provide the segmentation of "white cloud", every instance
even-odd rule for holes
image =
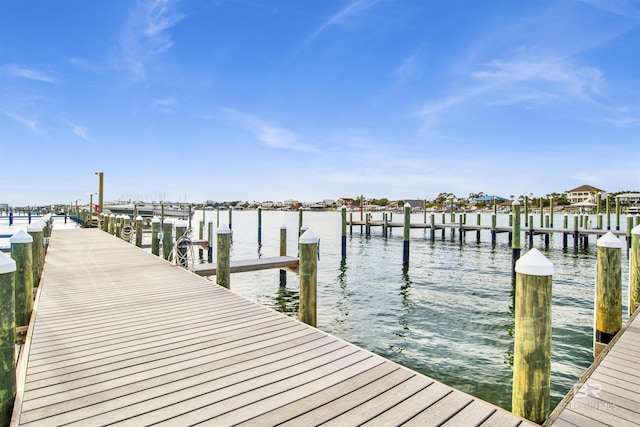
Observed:
[[[134,80],[143,80],[145,76],[145,68],[147,63],[172,47],[173,43],[168,30],[176,25],[183,19],[182,15],[171,9],[172,0],[149,0],[138,4],[130,14],[120,38],[120,43],[124,65],[129,71]]]
[[[72,128],[75,135],[85,140],[89,141],[90,139],[87,133],[87,127],[81,126],[74,124],[72,124]]]
[[[632,18],[640,18],[640,3],[636,0],[577,0],[577,1],[589,4],[611,13]]]
[[[319,36],[325,31],[334,26],[343,23],[349,17],[365,10],[377,3],[380,0],[358,0],[350,3],[335,14],[326,20],[308,36],[304,40],[296,50],[294,56],[299,54],[301,52]]]
[[[262,142],[264,146],[272,148],[306,152],[318,151],[312,146],[301,142],[301,137],[296,133],[292,131],[274,124],[264,119],[230,108],[226,108],[221,111],[229,118],[254,134],[256,138]]]
[[[12,112],[2,111],[3,114],[20,124],[27,127],[32,131],[37,134],[42,134],[42,132],[37,128],[37,122],[35,118],[28,118]]]
[[[49,75],[41,71],[24,67],[19,65],[9,65],[2,67],[2,72],[7,75],[14,77],[22,78],[44,82],[53,83],[55,82],[55,79]]]

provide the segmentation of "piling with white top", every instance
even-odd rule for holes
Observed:
[[[285,224],[282,224],[280,228],[280,237],[279,254],[282,258],[282,256],[286,256],[287,250],[287,228]],[[280,268],[279,275],[279,282],[282,287],[286,286],[286,270]],[[346,229],[345,220],[345,209],[343,209],[343,225],[342,229],[343,233],[343,243],[346,238],[345,233]],[[343,248],[343,260],[345,256],[346,250]]]
[[[10,421],[16,392],[15,337],[15,290],[14,279],[16,268],[16,262],[0,250],[0,377],[3,381],[0,381],[0,425],[4,426],[8,426]]]
[[[262,209],[260,206],[257,208],[258,220],[258,245],[261,246],[262,238]]]
[[[135,219],[136,223],[135,224],[135,244],[138,248],[142,246],[143,224],[143,219],[139,214]]]
[[[512,413],[540,424],[545,420],[549,413],[550,405],[551,342],[552,336],[552,284],[553,264],[534,247],[516,262],[515,317],[512,405]]]
[[[169,218],[165,218],[162,225],[163,229],[162,236],[162,248],[163,258],[169,261],[172,247],[172,241],[173,221]]]
[[[497,244],[496,243],[496,237],[497,215],[494,211],[491,216],[491,240],[493,245]]]
[[[174,263],[181,266],[186,268],[188,264],[188,251],[189,245],[186,239],[188,239],[187,231],[188,229],[188,221],[180,220],[175,222],[175,239],[176,241],[174,247]]]
[[[33,237],[23,230],[19,230],[10,238],[11,252],[11,258],[16,262],[15,285],[15,322],[17,327],[27,326],[29,323],[33,306],[33,254],[32,250],[33,242]]]
[[[640,305],[640,226],[635,226],[631,231],[631,244],[630,253],[629,276],[629,314],[631,315]]]
[[[212,263],[213,247],[213,222],[211,219],[208,223],[208,236],[207,259],[209,263]]]
[[[230,255],[231,233],[231,229],[223,223],[217,230],[217,244],[216,267],[216,283],[230,290]]]
[[[152,229],[152,242],[151,251],[153,255],[159,256],[160,252],[161,225],[161,221],[159,217],[155,216],[151,219]]]
[[[512,204],[513,213],[512,234],[512,279],[515,280],[516,273],[515,269],[516,261],[520,258],[521,248],[520,233],[521,235],[520,225],[521,221],[520,214],[520,204],[516,199]]]
[[[40,222],[35,222],[27,228],[28,234],[33,238],[32,247],[33,277],[33,286],[38,287],[42,273],[44,262],[45,253],[44,246],[44,235],[43,228]]]
[[[341,209],[341,253],[342,259],[346,258],[347,239],[346,230],[346,206],[343,205]],[[383,233],[386,233],[386,225],[383,230]],[[385,226],[386,224],[386,214],[385,216]],[[285,232],[286,234],[286,227]]]
[[[310,230],[306,230],[299,240],[300,261],[299,270],[300,289],[299,298],[299,320],[304,323],[316,327],[317,321],[317,273],[318,251],[318,239]]]
[[[622,327],[622,292],[621,261],[622,243],[613,233],[609,232],[597,240],[597,257],[595,303],[594,357],[596,358]]]
[[[404,206],[404,224],[403,247],[403,269],[409,269],[409,256],[410,234],[410,220],[411,206],[408,202]]]
[[[111,213],[109,216],[108,228],[108,232],[113,235],[115,235],[115,231],[116,223],[115,225],[116,219],[116,218],[115,214]]]

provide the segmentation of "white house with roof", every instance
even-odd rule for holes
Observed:
[[[566,192],[567,200],[571,203],[592,202],[592,203],[596,201],[597,195],[598,193],[602,194],[603,199],[606,195],[605,191],[589,185],[583,185],[573,189]]]

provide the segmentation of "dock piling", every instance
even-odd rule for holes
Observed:
[[[16,262],[0,250],[0,376],[3,380],[0,383],[0,425],[4,426],[8,426],[10,422],[16,391],[15,335],[15,290],[14,279],[16,268]]]
[[[189,253],[188,252],[189,248],[188,225],[188,221],[180,220],[175,222],[175,233],[174,256],[174,263],[184,268],[188,266]]]
[[[152,240],[151,253],[159,257],[160,249],[161,227],[161,221],[159,217],[155,216],[151,219],[152,229]]]
[[[520,210],[520,203],[516,200],[512,202],[513,213],[512,236],[511,244],[512,242],[512,280],[515,281],[516,277],[516,273],[515,268],[517,260],[520,258],[521,249],[520,234],[521,233],[520,226],[521,221]]]
[[[262,210],[261,206],[258,206],[257,210],[258,222],[258,246],[261,246],[262,240]]]
[[[636,226],[631,231],[631,246],[630,253],[629,276],[629,316],[640,306],[640,226]]]
[[[622,243],[613,233],[609,232],[597,240],[597,257],[595,303],[594,357],[596,358],[622,327],[622,290],[621,267],[621,253]]]
[[[142,246],[143,224],[143,220],[142,216],[138,215],[135,219],[135,244],[138,248]]]
[[[23,230],[19,230],[10,239],[11,250],[10,248],[11,258],[15,261],[16,267],[16,272],[14,277],[15,295],[15,321],[16,327],[27,326],[29,323],[33,306],[33,254],[32,250],[33,242],[33,237]]]
[[[299,301],[299,320],[311,326],[316,327],[317,321],[317,273],[318,251],[318,238],[308,229],[299,239],[300,262],[299,267],[299,278],[300,282]]]
[[[42,273],[44,262],[44,235],[43,228],[40,222],[35,222],[28,227],[27,230],[28,234],[32,237],[33,241],[32,248],[33,276],[33,286],[38,287]]]
[[[553,264],[534,247],[516,262],[514,357],[513,370],[512,413],[540,424],[546,419],[550,409],[550,382],[551,360],[552,318],[552,286]]]
[[[216,283],[230,290],[230,256],[231,234],[231,229],[223,223],[217,230],[217,244],[216,267]]]
[[[405,270],[409,268],[409,259],[410,225],[410,220],[411,206],[408,202],[404,206],[404,224],[403,247],[403,269]]]
[[[346,249],[347,245],[346,244],[347,240],[346,233],[346,206],[343,205],[341,208],[341,256],[343,260],[346,258]],[[385,217],[385,223],[384,232],[386,232],[386,214]],[[285,237],[286,235],[286,226],[285,228]],[[283,256],[282,252],[280,256]]]
[[[280,228],[280,235],[279,256],[286,256],[287,250],[287,228],[285,224],[282,224]],[[279,275],[279,282],[281,287],[286,286],[286,270],[280,268]],[[344,243],[346,238],[345,235],[346,228],[345,221],[345,212],[343,208],[343,241]],[[345,257],[346,248],[343,252],[343,260]]]
[[[164,220],[162,224],[163,229],[162,234],[162,250],[164,260],[169,260],[171,252],[173,238],[172,240],[173,223],[172,219],[167,217]]]

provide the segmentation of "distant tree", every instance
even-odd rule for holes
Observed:
[[[453,199],[456,197],[453,193],[449,193],[441,192],[434,200],[435,202],[439,204],[445,204],[448,200]]]
[[[380,199],[371,199],[370,202],[371,204],[379,206],[387,206],[389,202],[390,201],[386,198],[382,198]]]

